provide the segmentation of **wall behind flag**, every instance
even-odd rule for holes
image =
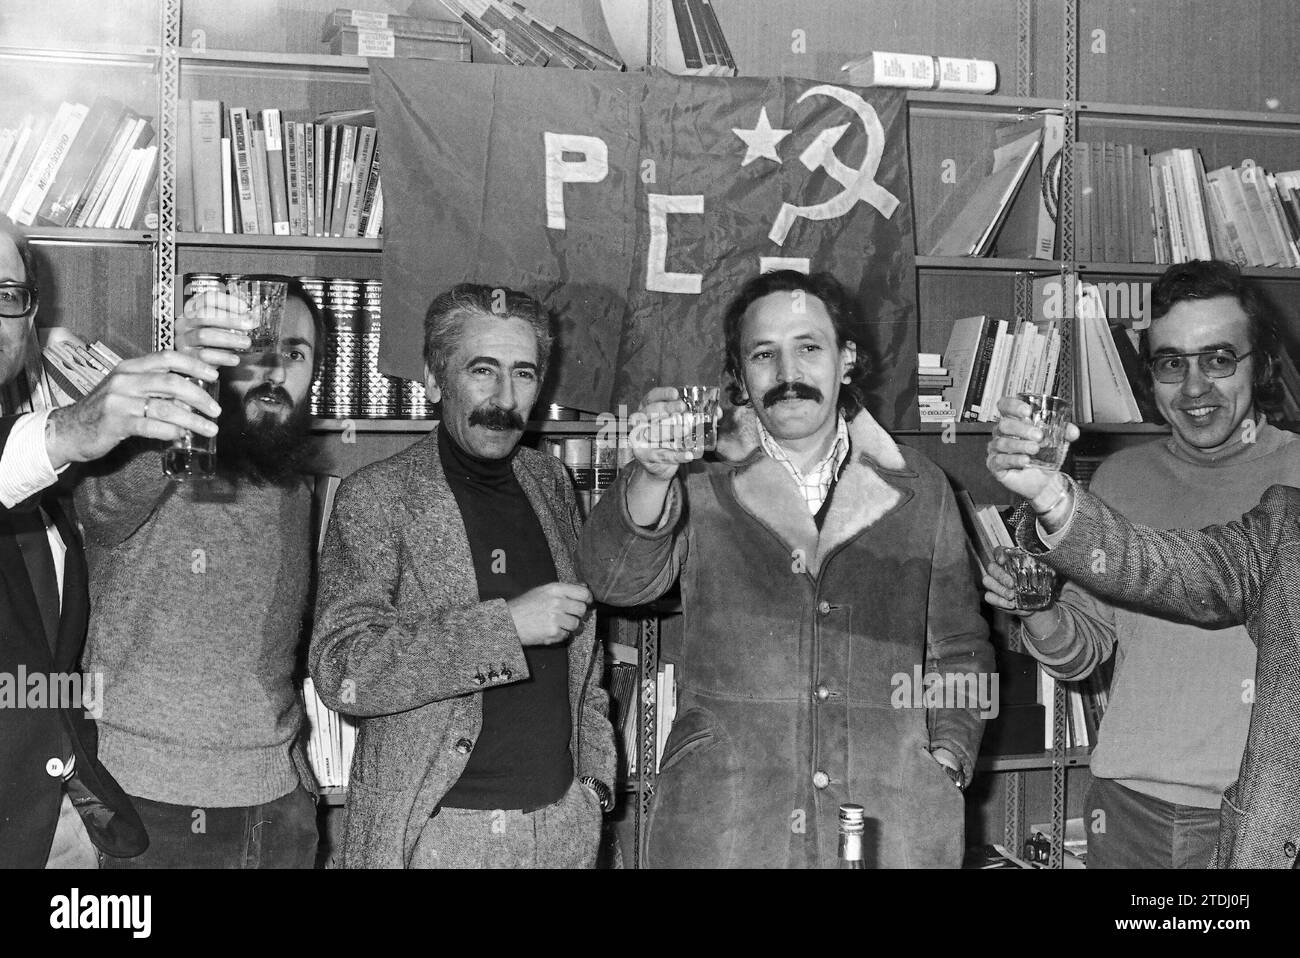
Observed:
[[[397,60],[372,62],[375,103],[385,145],[385,322],[380,362],[385,372],[410,378],[421,377],[422,316],[434,295],[461,280],[521,288],[541,298],[557,317],[559,347],[544,399],[595,411],[636,404],[650,385],[719,381],[722,362],[721,319],[727,303],[768,257],[830,271],[859,295],[864,319],[859,338],[877,375],[869,406],[885,426],[915,426],[915,408],[908,402],[916,352],[914,249],[904,98],[898,91],[860,89],[789,78],[678,78],[661,72],[618,74]]]

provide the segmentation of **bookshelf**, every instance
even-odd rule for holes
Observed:
[[[1300,168],[1300,77],[1282,68],[1300,41],[1300,19],[1284,0],[1262,0],[1225,17],[1220,4],[1190,5],[1173,0],[822,0],[713,0],[743,75],[793,75],[841,83],[840,65],[874,47],[983,58],[999,64],[999,90],[989,96],[917,91],[908,94],[910,152],[916,225],[917,351],[943,352],[953,319],[979,312],[1012,317],[1024,314],[1031,277],[1072,272],[1094,280],[1150,280],[1163,269],[1155,264],[1091,262],[1077,257],[1072,155],[1063,154],[1060,250],[1055,260],[926,256],[964,174],[987,163],[996,125],[1046,108],[1062,110],[1068,142],[1110,139],[1160,149],[1179,145],[1203,150],[1207,167],[1251,157],[1272,169]],[[177,233],[175,217],[177,101],[208,98],[305,114],[370,105],[366,59],[321,54],[320,24],[335,0],[118,0],[110,17],[95,0],[44,0],[38,17],[28,15],[34,5],[7,4],[0,14],[0,108],[8,114],[104,91],[156,120],[162,149],[159,223],[147,229],[114,230],[36,227],[31,231],[46,277],[40,324],[70,326],[89,338],[123,339],[141,350],[171,345],[180,276],[187,272],[263,272],[380,279],[382,240]],[[885,424],[933,459],[980,501],[1007,501],[982,466],[989,424],[958,424],[952,443],[942,427],[905,419]],[[347,471],[406,446],[432,427],[432,421],[361,420],[317,422],[317,436]],[[1065,770],[1086,767],[1086,756],[1070,756],[1062,746],[1038,755],[980,762],[983,773],[1014,776],[1048,773],[1054,834],[1066,811]],[[1253,268],[1244,271],[1261,282],[1293,340],[1300,339],[1300,268]],[[596,0],[531,0],[530,9],[594,38],[603,30]],[[1079,449],[1095,455],[1166,433],[1166,426],[1090,426]],[[632,612],[651,683],[657,663],[659,612]],[[661,60],[667,0],[652,0],[649,33],[652,59]],[[591,435],[595,423],[534,423],[537,434]],[[641,703],[650,731],[641,768],[653,765],[653,696]],[[637,814],[647,813],[654,783],[651,776],[638,785]],[[366,0],[365,7],[406,13],[408,0]]]

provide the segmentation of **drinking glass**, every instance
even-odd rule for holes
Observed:
[[[1020,393],[1017,397],[1031,407],[1030,420],[1042,429],[1044,434],[1037,452],[1030,458],[1032,466],[1044,471],[1059,471],[1065,460],[1069,445],[1066,435],[1067,428],[1071,421],[1071,403],[1065,399],[1049,394]]]

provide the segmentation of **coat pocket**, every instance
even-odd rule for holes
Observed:
[[[663,754],[660,758],[660,773],[666,771],[680,761],[692,754],[706,749],[717,741],[716,722],[711,712],[699,708],[688,710],[675,720],[669,735],[665,742]]]
[[[652,867],[726,867],[732,865],[737,841],[750,823],[743,804],[742,772],[727,734],[710,711],[692,708],[679,717],[665,746],[656,787],[655,799],[647,824],[647,866]]]

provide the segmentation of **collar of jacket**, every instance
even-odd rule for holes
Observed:
[[[550,468],[546,456],[527,447],[520,447],[512,461],[512,470],[531,504],[546,537],[555,564],[558,580],[564,582],[576,582],[571,542],[566,542],[561,524],[570,524],[569,532],[575,542],[579,530],[572,527],[572,516],[564,514],[562,506],[567,500],[560,473]],[[438,423],[427,436],[411,447],[414,463],[407,484],[403,505],[421,527],[432,532],[435,545],[441,548],[443,537],[448,534],[444,521],[431,521],[430,509],[443,514],[449,507],[459,519],[459,510],[445,476],[438,450]],[[462,524],[457,529],[464,555],[468,556],[468,542]],[[468,578],[474,579],[471,565]]]
[[[848,462],[831,492],[831,503],[820,532],[792,479],[783,466],[766,454],[756,442],[731,473],[732,488],[738,504],[788,545],[793,556],[802,557],[809,572],[816,576],[831,553],[910,500],[914,492],[904,480],[916,478],[918,473],[907,465],[899,446],[865,409],[849,423],[850,451]]]

